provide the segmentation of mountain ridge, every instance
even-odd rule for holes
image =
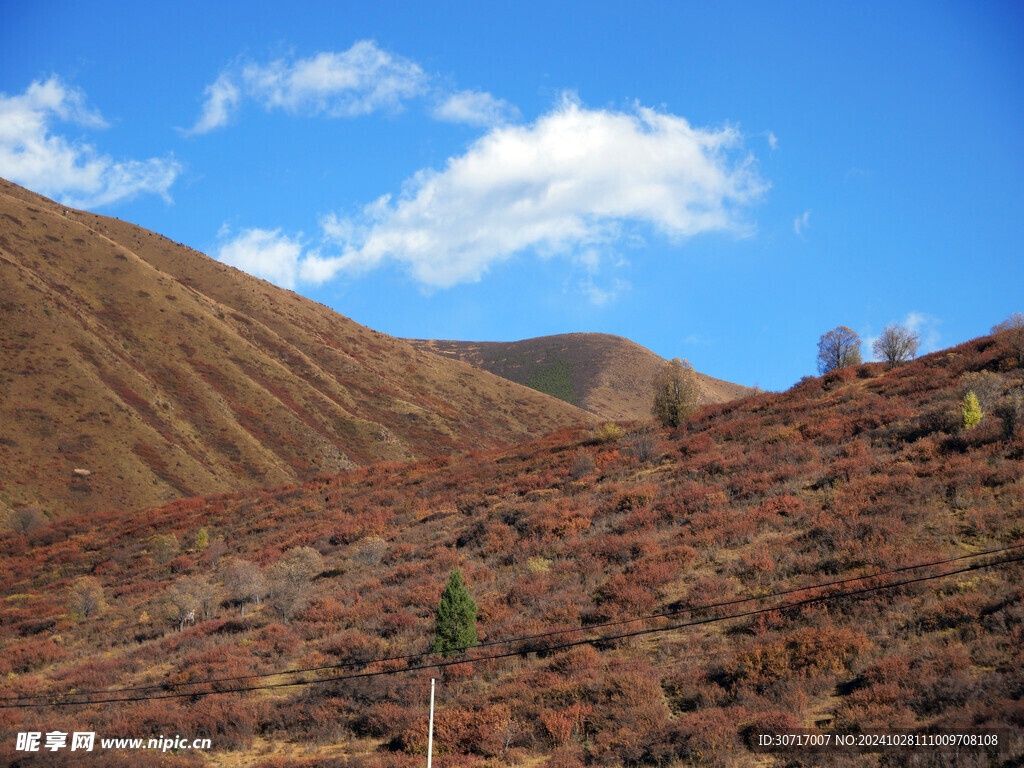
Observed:
[[[474,448],[504,445],[557,428],[592,421],[587,413],[457,361],[447,361],[361,325],[317,303],[253,277],[131,223],[63,206],[6,181],[0,183],[0,270],[3,280],[0,398],[0,489],[8,506],[37,505],[56,512],[121,506],[136,507],[217,491],[294,481],[375,461],[428,458]]]

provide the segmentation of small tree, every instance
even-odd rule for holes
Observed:
[[[1024,314],[1017,312],[1007,317],[1006,319],[992,327],[992,334],[999,334],[1006,333],[1014,350],[1017,360],[1018,366],[1024,366]]]
[[[74,617],[84,619],[102,610],[104,606],[104,591],[99,581],[93,577],[86,576],[78,579],[72,585],[68,595],[67,604],[69,613]]]
[[[178,630],[182,631],[186,623],[194,622],[196,611],[201,608],[200,597],[202,590],[202,585],[189,576],[178,580],[169,588],[164,598],[164,605],[167,617],[172,623],[177,625]]]
[[[585,449],[579,448],[573,455],[570,470],[570,476],[574,479],[578,480],[588,475],[594,471],[596,467],[596,463],[592,454]]]
[[[1012,392],[996,404],[994,412],[1001,420],[1003,424],[1003,432],[1004,438],[1008,440],[1013,438],[1018,425],[1021,421],[1024,414],[1024,405],[1022,405],[1022,400],[1021,393],[1017,392]]]
[[[454,569],[450,574],[449,580],[439,603],[435,626],[435,635],[432,645],[432,651],[446,657],[458,655],[477,643],[476,621],[477,613],[476,603],[470,595],[465,585],[460,571]]]
[[[991,328],[991,333],[999,333],[1009,331],[1024,331],[1024,314],[1017,312],[1011,314],[1005,319]]]
[[[629,454],[642,464],[652,461],[659,455],[658,441],[655,436],[651,431],[641,429],[630,433],[625,439],[625,444]]]
[[[219,564],[221,559],[225,553],[227,548],[224,540],[221,536],[210,542],[204,553],[205,558],[215,569]]]
[[[195,549],[198,552],[203,552],[209,544],[209,534],[204,526],[197,531],[194,541]]]
[[[385,539],[377,535],[372,535],[360,539],[352,548],[350,557],[352,561],[360,565],[369,566],[374,566],[379,564],[387,549],[387,543]]]
[[[308,546],[291,549],[270,568],[269,602],[281,615],[286,621],[290,621],[305,604],[308,597],[310,580],[323,568],[322,557],[318,551]]]
[[[860,350],[861,341],[858,335],[851,329],[845,326],[839,326],[820,337],[818,344],[817,364],[820,375],[841,368],[860,365],[862,361]]]
[[[173,534],[162,534],[154,537],[151,543],[150,550],[154,560],[160,564],[166,563],[178,554],[179,550],[179,543],[177,537]]]
[[[195,581],[197,606],[204,620],[212,619],[215,616],[223,595],[223,591],[221,587],[213,582],[208,576],[202,575],[197,577]]]
[[[666,364],[655,378],[653,387],[654,391],[652,413],[665,427],[677,427],[695,410],[699,403],[699,390],[694,369],[687,361],[675,358]]]
[[[624,436],[625,432],[622,427],[614,422],[606,422],[599,427],[594,433],[594,437],[598,442],[606,444],[612,443],[616,443]]]
[[[233,560],[227,564],[224,575],[224,583],[231,601],[240,605],[241,609],[241,615],[245,615],[247,603],[253,603],[259,605],[266,591],[265,579],[258,566],[250,561],[244,560]]]
[[[37,508],[32,506],[26,506],[14,510],[9,519],[8,523],[12,531],[17,534],[25,535],[38,529],[47,523],[48,521],[44,513]]]
[[[965,429],[970,429],[979,423],[984,415],[982,411],[977,397],[973,391],[969,391],[965,396],[961,404],[962,422]]]
[[[895,367],[914,358],[920,343],[920,334],[915,332],[900,324],[889,324],[883,331],[879,338],[874,341],[872,348],[876,357],[887,364],[890,369]]]
[[[971,371],[962,374],[959,380],[959,393],[963,398],[969,392],[973,392],[982,411],[986,413],[991,411],[1002,394],[1004,387],[1004,380],[1001,375],[987,370]]]

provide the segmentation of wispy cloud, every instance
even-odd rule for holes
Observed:
[[[631,282],[622,277],[614,274],[618,269],[628,266],[629,262],[616,252],[608,252],[596,247],[586,247],[576,252],[574,260],[579,268],[585,273],[582,279],[577,279],[579,274],[575,274],[566,282],[566,291],[582,294],[595,306],[604,307],[614,302],[632,288]]]
[[[505,124],[519,118],[519,110],[504,100],[494,97],[491,93],[469,90],[463,90],[448,95],[434,107],[432,114],[435,119],[449,122],[462,123],[475,126],[488,127]]]
[[[243,96],[260,104],[267,109],[279,109],[298,114],[325,114],[335,117],[350,117],[367,114],[380,110],[397,110],[405,100],[424,93],[428,78],[419,65],[409,60],[381,49],[373,40],[362,40],[344,52],[321,52],[311,57],[292,61],[281,59],[265,64],[251,63],[227,68],[204,93],[206,97],[200,115],[190,133],[205,133],[226,125],[241,103]]]
[[[140,194],[155,193],[170,201],[168,190],[182,170],[180,164],[172,157],[143,160],[116,160],[98,151],[93,145],[54,133],[53,125],[58,122],[73,123],[88,129],[106,128],[107,124],[96,110],[89,108],[84,93],[63,83],[59,77],[53,75],[45,81],[34,81],[23,94],[10,96],[0,93],[0,175],[35,191],[76,207],[92,208],[127,200]]]
[[[602,286],[597,283],[593,277],[589,277],[579,284],[579,290],[593,304],[598,307],[604,307],[614,302],[624,293],[630,290],[632,286],[627,280],[620,278],[614,278],[609,284]]]
[[[695,129],[684,118],[639,107],[628,113],[588,109],[568,95],[552,111],[531,125],[495,127],[440,171],[424,169],[407,180],[398,199],[384,196],[355,217],[327,216],[322,222],[325,234],[342,254],[316,259],[316,275],[324,280],[341,270],[358,273],[391,261],[404,264],[418,282],[438,288],[479,279],[492,266],[528,249],[543,255],[573,254],[596,243],[615,243],[629,238],[628,224],[648,224],[677,241],[709,231],[749,232],[744,214],[769,186],[758,174],[752,157],[742,150],[742,137],[735,128]]]
[[[769,148],[773,151],[778,148],[778,141],[777,137],[773,132],[769,131],[767,135],[768,142],[769,144]]]
[[[803,237],[804,232],[809,226],[809,221],[811,214],[811,210],[806,210],[803,214],[795,218],[793,224],[794,233],[798,236]]]
[[[217,80],[205,89],[204,94],[206,98],[199,117],[193,127],[184,133],[191,135],[206,133],[227,124],[240,103],[242,94],[239,88],[233,81],[230,75],[226,73],[222,73]]]

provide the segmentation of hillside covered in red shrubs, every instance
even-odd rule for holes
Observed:
[[[439,680],[434,742],[437,766],[586,765],[935,765],[941,754],[933,748],[883,753],[836,749],[810,757],[756,752],[756,735],[806,729],[819,733],[988,732],[1000,734],[1000,750],[967,749],[940,759],[966,765],[1018,765],[1024,750],[1024,570],[1024,518],[1024,372],[1007,335],[982,338],[891,370],[872,363],[805,380],[790,390],[703,408],[677,431],[658,431],[632,425],[563,431],[514,449],[414,464],[378,464],[296,486],[185,500],[133,516],[119,513],[72,517],[0,538],[0,582],[3,586],[0,665],[0,760],[13,765],[115,765],[414,766],[425,762],[428,681]],[[105,736],[209,736],[211,752],[19,753],[11,733],[90,730]],[[459,569],[479,608],[479,646],[439,670],[429,653],[437,602],[452,569]],[[967,391],[975,392],[985,416],[975,427],[964,429],[960,405]],[[258,690],[199,695],[232,687]]]

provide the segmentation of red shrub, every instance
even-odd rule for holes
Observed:
[[[60,661],[68,657],[68,651],[51,638],[41,638],[37,637],[14,643],[5,647],[0,655],[0,675],[28,672],[39,669],[55,662]]]
[[[787,711],[774,709],[757,713],[739,727],[747,747],[753,747],[757,745],[758,736],[768,734],[791,734],[799,732],[803,729],[803,724],[798,716],[794,713]]]

